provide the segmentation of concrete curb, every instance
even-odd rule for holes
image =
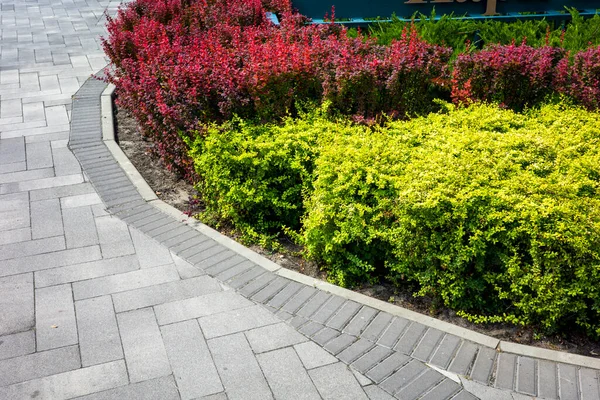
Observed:
[[[269,271],[289,279],[391,314],[410,320],[478,344],[504,352],[589,368],[600,369],[600,359],[530,346],[507,342],[440,320],[325,282],[282,267],[257,253],[195,219],[190,217],[159,199],[136,169],[127,158],[115,141],[115,133],[113,123],[112,95],[114,90],[113,86],[109,85],[102,95],[102,107],[101,111],[102,119],[103,139],[112,154],[131,180],[142,197],[151,205],[243,256]]]

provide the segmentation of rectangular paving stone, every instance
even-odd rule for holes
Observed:
[[[161,243],[166,247],[170,248],[173,253],[178,254],[183,258],[180,253],[175,247],[185,242],[190,241],[190,244],[184,248],[189,248],[195,244],[199,244],[206,241],[206,239],[201,239],[201,235],[196,231],[186,226],[182,226],[180,230],[176,230],[154,238]]]
[[[314,383],[323,399],[340,399],[357,400],[368,399],[365,393],[350,370],[343,363],[336,363],[311,370],[309,373]]]
[[[63,228],[62,217],[60,203],[58,199],[48,199],[46,200],[31,202],[30,208],[31,216],[31,221],[32,239],[38,239],[61,235],[64,233]]]
[[[438,347],[433,354],[430,359],[430,364],[438,366],[446,369],[448,366],[459,346],[461,341],[457,336],[446,334],[442,339]]]
[[[73,283],[73,289],[75,300],[94,297],[109,294],[116,293],[179,280],[179,276],[173,264],[159,267],[151,268],[98,278]]]
[[[34,398],[38,400],[67,399],[105,390],[128,384],[127,372],[123,360],[75,370],[28,381],[5,387],[0,387],[0,398],[12,399],[23,398]]]
[[[323,324],[312,321],[308,321],[308,322],[300,327],[299,332],[303,334],[308,337],[311,337],[317,333],[321,330],[325,328]]]
[[[52,350],[39,352],[23,356],[0,361],[0,386],[6,386],[21,382],[56,374],[76,369],[81,367],[77,345]]]
[[[520,356],[517,357],[516,370],[517,368],[516,377],[516,390],[519,392],[535,396],[536,394],[536,362],[534,359],[527,357]]]
[[[62,210],[65,235],[67,244],[67,248],[85,247],[86,246],[95,245],[99,243],[94,217],[90,207],[86,206],[85,207],[81,207],[66,209]]]
[[[0,164],[6,164],[18,162],[26,160],[25,155],[25,142],[23,137],[16,137],[18,138],[3,139],[5,138],[0,139]]]
[[[369,386],[364,386],[363,390],[364,390],[368,397],[372,400],[394,400],[394,398],[382,389],[375,385],[367,385]],[[437,397],[436,400],[440,400]]]
[[[214,360],[217,370],[226,389],[229,400],[247,399],[248,393],[252,393],[253,400],[268,399],[274,399],[259,365],[243,333],[239,333],[208,340],[208,345]]]
[[[472,363],[478,351],[478,346],[471,342],[463,341],[449,367],[450,371],[461,375],[465,375],[468,373]]]
[[[33,169],[22,171],[7,173],[0,175],[0,184],[4,184],[13,183],[20,184],[21,182],[34,181],[55,176],[54,175],[54,170],[51,168],[43,168],[39,169]]]
[[[427,330],[426,326],[413,322],[406,330],[394,347],[394,350],[398,351],[404,354],[411,354],[416,345],[417,345]]]
[[[599,382],[598,371],[596,370],[586,368],[582,368],[579,370],[581,393],[581,399],[596,399],[600,398],[600,387]]]
[[[30,170],[36,169],[49,168],[53,166],[53,161],[51,148],[49,142],[38,142],[34,143],[29,143],[26,145],[27,163],[27,168]]]
[[[312,320],[320,323],[325,324],[328,319],[337,312],[340,307],[344,304],[345,300],[344,298],[337,296],[332,296],[311,318]]]
[[[326,324],[328,326],[334,329],[338,330],[342,330],[346,325],[355,315],[360,309],[361,305],[353,301],[347,301],[340,309]]]
[[[135,256],[126,256],[110,259],[106,259],[54,268],[36,272],[35,274],[36,280],[36,287],[44,287],[96,278],[110,275],[119,274],[140,269]]]
[[[60,200],[60,204],[62,209],[74,208],[93,205],[97,204],[101,204],[101,200],[97,193],[91,192],[93,193],[87,193],[62,197]]]
[[[27,241],[31,240],[31,228],[19,228],[12,230],[4,231],[0,231],[0,245],[15,243]]]
[[[353,336],[346,334],[341,334],[341,335],[332,340],[325,345],[324,348],[333,354],[336,355],[351,345],[357,338]]]
[[[110,258],[134,254],[135,250],[132,239],[130,235],[128,227],[124,222],[117,218],[109,215],[97,218],[95,218],[99,241],[102,252],[104,258]],[[135,263],[139,265],[139,259],[144,257],[138,257]]]
[[[317,333],[312,337],[312,340],[316,343],[322,346],[323,346],[327,343],[335,338],[340,335],[340,332],[328,327],[325,327]]]
[[[311,316],[319,310],[321,306],[327,302],[331,297],[331,295],[327,293],[322,291],[318,291],[315,295],[308,300],[297,312],[296,314],[307,318],[311,318]]]
[[[449,379],[444,379],[436,386],[422,396],[420,400],[428,400],[449,399],[461,389],[461,386]]]
[[[71,345],[78,343],[77,328],[73,300],[73,296],[70,285],[66,284],[46,288],[36,289],[35,294],[35,308],[37,349],[38,351],[56,348]]]
[[[155,310],[158,322],[162,325],[173,323],[214,314],[226,311],[249,307],[254,303],[231,291],[226,291],[183,300],[176,301],[155,306]]]
[[[238,309],[215,314],[200,318],[199,323],[206,338],[209,339],[216,337],[228,335],[268,325],[280,323],[279,319],[259,305],[255,305],[247,308]]]
[[[538,360],[538,396],[544,398],[558,398],[557,381],[557,364],[553,362],[544,360]]]
[[[349,364],[356,360],[372,348],[374,345],[373,343],[365,339],[359,338],[358,340],[338,354],[337,353],[337,358],[347,364]]]
[[[119,387],[77,398],[79,400],[106,400],[123,399],[158,400],[180,400],[179,393],[175,382],[173,376],[166,376],[158,378]]]
[[[281,307],[282,310],[287,312],[294,315],[297,311],[299,309],[306,304],[307,301],[316,293],[317,293],[317,289],[308,286],[304,286],[301,290],[294,295],[290,300]]]
[[[250,330],[245,333],[249,343],[255,353],[262,353],[289,346],[306,341],[308,340],[302,335],[285,323],[282,322],[277,324],[265,326]]]
[[[476,381],[481,382],[487,385],[493,368],[496,357],[496,353],[495,349],[485,347],[481,347],[479,351],[475,360],[471,373],[471,379]]]
[[[22,356],[35,352],[35,335],[33,329],[28,331],[1,336],[0,337],[0,360]]]
[[[88,299],[75,302],[82,366],[87,366],[105,363],[123,358],[123,354],[120,337],[113,305],[110,296],[104,296],[91,299]]]
[[[198,254],[194,256],[189,257],[189,262],[196,267],[205,270],[212,266],[217,264],[230,258],[236,255],[236,253],[232,251],[221,245],[217,245]]]
[[[215,264],[208,268],[204,269],[205,272],[210,275],[215,277],[227,271],[233,267],[245,261],[249,261],[247,259],[237,254],[235,255]]]
[[[113,294],[114,307],[117,313],[161,304],[205,295],[222,291],[218,282],[211,278],[206,276],[202,276],[184,280],[179,280],[145,287],[133,290]]]
[[[39,239],[23,242],[9,244],[0,246],[0,261],[29,256],[54,252],[65,249],[65,242],[64,237],[60,236],[55,237]]]
[[[5,211],[0,211],[0,231],[12,230],[30,227],[30,216],[29,205],[20,209]]]
[[[54,177],[33,180],[4,184],[0,184],[0,194],[12,193],[42,189],[53,187],[73,185],[83,183],[83,176],[80,174],[72,174],[74,175],[69,175]]]
[[[278,293],[290,283],[290,280],[281,277],[277,277],[276,279],[271,282],[262,289],[256,293],[250,298],[258,302],[266,303],[267,301]]]
[[[242,262],[214,276],[220,281],[225,282],[242,273],[254,267],[256,265],[248,259],[244,259]],[[230,258],[222,263],[228,262],[232,262]]]
[[[249,297],[260,290],[276,278],[275,274],[268,272],[266,272],[261,275],[255,279],[243,286],[239,290],[242,295]]]
[[[386,329],[390,323],[392,319],[392,315],[384,312],[379,312],[376,316],[362,333],[361,336],[362,337],[373,342],[376,342]]]
[[[516,361],[516,356],[512,354],[504,353],[500,353],[498,356],[498,365],[496,375],[495,387],[506,389],[513,390],[515,383]]]
[[[421,340],[417,345],[411,356],[417,359],[425,362],[428,361],[430,356],[437,346],[443,335],[443,332],[433,328],[429,328]]]
[[[32,202],[54,198],[58,198],[75,195],[82,194],[95,193],[92,185],[88,183],[81,183],[79,184],[65,186],[53,187],[30,191],[30,199]]]
[[[406,386],[415,378],[424,372],[427,368],[425,365],[413,359],[389,377],[382,382],[379,386],[389,393],[396,393]]]
[[[33,274],[24,274],[0,278],[0,293],[3,293],[0,297],[0,329],[0,336],[11,334],[31,329],[34,325],[34,299],[33,278]]]
[[[196,320],[191,320],[160,327],[167,353],[181,396],[183,400],[196,398],[222,392],[223,387],[205,340]]]
[[[562,364],[558,364],[559,392],[559,399],[578,399],[577,378],[577,367],[572,365]]]
[[[151,308],[147,308],[119,314],[117,316],[118,324],[130,379],[131,382],[138,382],[171,374],[171,370],[168,358],[154,313]]]
[[[321,398],[297,355],[293,349],[289,348],[260,354],[257,357],[275,398],[288,399],[319,399]]]
[[[353,335],[357,336],[361,334],[362,332],[376,315],[378,311],[367,306],[363,306],[350,322],[343,328],[343,332]]]
[[[0,164],[0,174],[22,171],[26,170],[26,163],[24,162],[17,162],[13,163],[5,164]]]
[[[376,383],[378,383],[382,381],[411,360],[411,358],[403,354],[395,352],[390,356],[382,361],[364,374],[371,379]]]
[[[376,345],[376,346],[352,363],[352,366],[362,373],[366,372],[382,360],[386,358],[393,353],[391,350],[385,347]]]
[[[427,369],[424,373],[419,376],[414,380],[405,386],[397,393],[396,392],[396,397],[410,399],[416,399],[436,386],[443,380],[444,376],[438,372],[431,369]]]
[[[176,255],[171,252],[171,257],[173,258],[175,266],[178,272],[181,279],[188,279],[199,276],[205,275],[204,271],[199,270]]]
[[[266,270],[260,266],[254,265],[253,267],[240,274],[224,281],[229,286],[233,288],[238,288],[248,283],[266,272]]]
[[[318,345],[310,341],[305,342],[294,345],[294,349],[302,362],[304,366],[308,370],[337,362],[338,360]]]

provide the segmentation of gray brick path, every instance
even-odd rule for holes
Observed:
[[[296,399],[443,399],[504,398],[599,399],[598,370],[495,351],[446,333],[273,274],[246,257],[165,214],[143,200],[101,140],[100,95],[105,83],[88,78],[107,63],[98,42],[104,32],[105,10],[113,14],[120,1],[98,0],[0,0],[0,399]]]

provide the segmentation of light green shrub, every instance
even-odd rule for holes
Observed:
[[[484,104],[405,122],[392,122],[385,130],[363,131],[359,134],[334,136],[330,145],[322,150],[316,164],[314,190],[306,206],[304,236],[308,254],[326,264],[331,280],[344,285],[385,275],[400,285],[415,281],[420,286],[419,295],[430,295],[474,321],[481,322],[505,321],[513,323],[534,325],[549,331],[578,327],[593,335],[600,335],[600,115],[573,108],[550,106],[522,115]]]

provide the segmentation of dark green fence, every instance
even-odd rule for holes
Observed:
[[[337,0],[292,0],[294,7],[303,14],[313,19],[315,23],[323,22],[326,15],[331,16],[332,5],[335,7],[335,17],[338,22],[357,23],[363,23],[378,19],[387,19],[394,13],[397,17],[408,19],[417,12],[430,15],[434,8],[438,15],[448,14],[452,13],[469,18],[500,18],[504,19],[527,18],[554,18],[569,17],[564,7],[572,7],[580,10],[582,15],[594,15],[600,7],[600,0],[499,0]]]

